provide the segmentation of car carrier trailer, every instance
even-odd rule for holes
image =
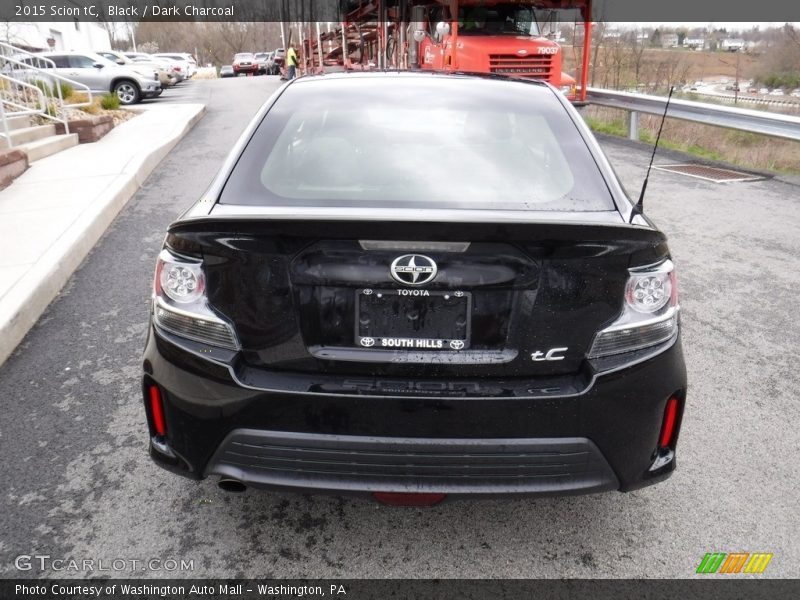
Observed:
[[[574,101],[585,102],[591,40],[591,21],[592,0],[349,0],[342,4],[342,21],[334,24],[309,23],[301,27],[305,72],[314,73],[336,70],[358,70],[413,69],[458,72],[493,73],[510,76],[546,80]],[[563,72],[563,49],[556,41],[548,38],[539,26],[540,15],[555,15],[559,11],[578,11],[583,27],[582,35],[574,35],[574,44],[580,41],[580,56],[577,79]]]

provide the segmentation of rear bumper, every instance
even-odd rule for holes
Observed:
[[[617,489],[619,485],[614,473],[595,445],[585,438],[521,439],[464,439],[375,437],[238,429],[228,434],[210,461],[204,474],[239,480],[250,486],[274,488],[300,488],[320,491],[425,493],[430,492],[471,495],[490,494],[556,494],[597,492]]]
[[[441,492],[458,495],[587,493],[611,490],[628,491],[666,479],[675,468],[675,457],[653,469],[665,406],[670,395],[685,400],[686,377],[679,337],[667,342],[646,360],[595,376],[585,389],[554,396],[542,388],[539,396],[470,398],[430,395],[368,395],[318,392],[279,391],[281,374],[274,374],[271,390],[255,389],[236,380],[235,371],[187,350],[180,341],[151,327],[145,352],[143,388],[151,438],[150,453],[156,463],[176,473],[198,479],[212,475],[241,480],[250,486],[338,492],[409,491]],[[155,436],[148,400],[148,388],[155,383],[161,390],[167,432],[165,437]],[[309,375],[308,390],[325,389],[313,377]]]

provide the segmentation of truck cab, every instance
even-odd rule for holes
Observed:
[[[419,45],[419,67],[424,70],[493,73],[517,77],[545,80],[561,90],[571,101],[576,99],[575,79],[562,72],[562,49],[558,44],[542,35],[532,5],[515,2],[495,2],[485,0],[479,3],[463,1],[458,5],[458,19],[451,18],[449,7],[436,3],[428,6],[417,14],[422,18],[418,23],[425,35]]]

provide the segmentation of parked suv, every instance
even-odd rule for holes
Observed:
[[[119,52],[105,50],[95,52],[99,55],[119,65],[145,70],[152,69],[156,73],[163,89],[175,84],[176,80],[170,69],[158,59],[132,59]]]
[[[173,60],[180,64],[186,79],[193,77],[197,68],[197,63],[191,54],[185,53],[158,53],[153,55],[154,57],[167,58]]]
[[[168,71],[172,79],[174,79],[174,83],[179,83],[186,79],[186,75],[183,69],[182,64],[175,60],[143,53],[135,52],[126,52],[124,55],[135,62],[155,62]]]
[[[162,89],[156,71],[150,67],[123,66],[95,53],[87,52],[46,52],[40,54],[56,63],[54,70],[56,74],[87,86],[94,93],[115,93],[123,105],[135,104],[145,98],[150,98],[159,95]],[[24,62],[30,60],[32,65],[35,58],[31,57]]]

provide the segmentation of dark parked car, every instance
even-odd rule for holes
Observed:
[[[266,52],[256,53],[254,57],[257,67],[257,74],[261,75],[266,74],[271,68],[272,64],[270,58],[270,54]]]
[[[675,272],[664,234],[634,208],[584,121],[559,91],[545,83],[463,75],[383,73],[302,78],[283,87],[261,109],[200,201],[170,226],[156,268],[151,321],[144,357],[143,392],[153,459],[163,467],[192,478],[219,477],[223,489],[242,490],[247,486],[371,493],[385,502],[434,503],[446,495],[563,494],[635,489],[663,480],[673,471],[687,384],[681,345]]]
[[[236,75],[231,65],[224,65],[220,67],[219,76],[222,78],[229,77],[233,77]]]

